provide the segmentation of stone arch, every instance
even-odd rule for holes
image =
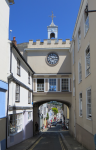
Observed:
[[[65,99],[65,101],[60,99],[53,99],[55,100],[51,99],[53,100],[47,99],[43,100],[41,100],[37,102],[33,102],[33,106],[36,105],[39,107],[41,105],[48,102],[52,101],[56,101],[64,104],[68,106],[69,107],[71,107],[71,103],[66,101]]]

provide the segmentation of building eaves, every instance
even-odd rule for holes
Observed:
[[[73,33],[73,36],[72,36],[74,39],[74,36],[78,22],[81,11],[84,1],[85,0],[81,0],[81,2],[79,10],[76,21]]]
[[[11,47],[14,47],[17,52],[22,59],[32,72],[34,74],[35,73],[26,61],[18,49],[14,44],[15,43],[10,44],[13,46]]]

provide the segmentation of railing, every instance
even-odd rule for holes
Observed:
[[[44,90],[44,84],[37,84],[37,92],[43,92]]]

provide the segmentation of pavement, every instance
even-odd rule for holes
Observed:
[[[80,150],[88,150],[80,144],[74,137],[69,134],[69,131],[65,131],[65,132],[60,133],[62,140],[64,144],[65,149],[70,150],[77,150],[75,149]]]
[[[26,140],[18,144],[7,149],[8,150],[34,150],[32,149],[37,150],[48,150],[46,149],[54,150],[52,149],[59,150],[77,150],[75,149],[80,150],[88,150],[82,146],[75,138],[70,135],[68,130],[66,130],[62,129],[60,123],[59,125],[55,126],[57,127],[51,126],[51,128],[46,128],[38,134],[33,137]]]
[[[34,145],[37,140],[39,140],[39,139],[42,135],[41,131],[40,133],[31,138],[28,139],[23,141],[24,142],[22,142],[11,147],[5,150],[27,150],[33,145]]]

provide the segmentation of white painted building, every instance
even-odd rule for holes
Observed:
[[[0,74],[0,80],[3,80],[1,81],[7,82],[7,73],[9,72],[8,67],[8,61],[9,57],[8,59],[10,47],[9,34],[9,21],[10,7],[10,3],[14,3],[14,0],[0,0],[0,72],[3,72],[1,73]]]
[[[8,112],[7,131],[7,147],[13,146],[14,145],[24,140],[33,136],[33,112],[32,93],[32,77],[33,71],[26,61],[25,60],[15,45],[12,42],[10,52],[10,74],[8,77],[9,92],[8,95]]]
[[[14,0],[0,0],[0,150],[5,150],[6,148],[6,114],[7,108],[6,110],[7,106],[7,93],[8,87],[7,76],[9,73],[9,57],[10,45],[10,41],[8,40],[9,38],[9,16],[10,8],[10,4],[13,4],[14,2]]]

